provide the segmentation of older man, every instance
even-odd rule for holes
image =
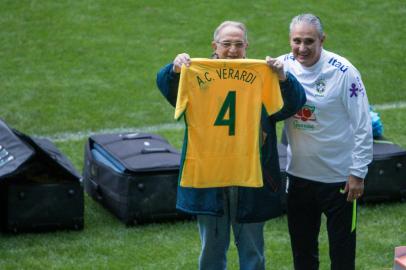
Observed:
[[[286,120],[288,143],[288,157],[287,172],[289,176],[288,203],[288,222],[295,269],[313,270],[319,268],[318,249],[318,238],[322,214],[326,214],[328,236],[330,249],[331,269],[351,270],[355,268],[356,226],[356,199],[362,195],[364,187],[364,179],[368,169],[367,165],[372,161],[372,134],[367,95],[358,70],[345,58],[323,49],[325,37],[320,19],[312,14],[302,14],[293,18],[290,25],[290,43],[292,52],[279,58],[284,64],[285,70],[294,74],[305,89],[307,98],[306,105],[294,116]]]
[[[178,186],[177,208],[188,213],[197,214],[197,218],[201,241],[201,252],[199,260],[199,269],[226,269],[226,255],[230,240],[230,232],[232,228],[239,256],[240,269],[249,270],[260,270],[265,268],[263,230],[264,222],[272,217],[272,203],[274,199],[275,191],[268,182],[264,180],[264,188],[237,187],[207,188],[189,188]],[[270,177],[276,182],[280,181],[275,123],[291,116],[299,110],[305,102],[304,90],[292,75],[284,72],[282,62],[267,56],[266,60],[269,66],[277,73],[279,78],[284,106],[280,111],[268,117],[263,114],[262,121],[262,128],[267,134],[262,150],[262,162],[263,170],[269,172]],[[239,59],[246,58],[246,53],[248,46],[247,31],[245,25],[239,22],[225,21],[218,26],[214,33],[214,38],[211,44],[213,51],[212,58],[227,59]],[[190,56],[186,53],[181,53],[176,56],[173,62],[162,68],[157,75],[157,83],[161,92],[171,104],[175,107],[179,81],[179,73],[183,64],[189,66],[191,62]]]

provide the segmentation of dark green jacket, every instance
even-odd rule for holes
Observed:
[[[284,106],[280,111],[270,116],[265,116],[265,113],[262,114],[261,124],[262,128],[267,134],[265,142],[261,150],[263,178],[264,182],[264,186],[260,188],[239,187],[238,191],[237,222],[247,223],[254,222],[262,222],[274,217],[278,216],[282,213],[282,209],[280,199],[281,192],[280,187],[281,180],[277,147],[276,122],[283,120],[292,116],[305,104],[306,100],[304,89],[292,74],[288,73],[287,80],[280,83]],[[178,185],[177,202],[177,209],[192,214],[206,214],[215,216],[219,216],[223,215],[223,188],[186,188]],[[171,105],[175,106],[176,102],[179,79],[179,74],[172,72],[173,64],[168,64],[159,71],[157,75],[157,82],[158,88]]]

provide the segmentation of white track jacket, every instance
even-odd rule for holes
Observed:
[[[346,59],[338,55],[323,49],[319,61],[311,67],[305,67],[296,61],[291,53],[278,58],[284,62],[284,69],[293,74],[303,86],[306,92],[307,102],[297,114],[285,121],[287,128],[288,143],[287,156],[287,172],[295,176],[315,181],[327,183],[335,183],[347,181],[350,174],[364,179],[368,170],[367,166],[372,160],[373,149],[372,144],[372,128],[367,95],[358,70]]]

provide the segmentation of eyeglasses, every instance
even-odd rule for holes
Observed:
[[[221,45],[222,47],[227,48],[231,48],[229,47],[233,46],[238,49],[243,48],[246,43],[242,41],[233,41],[235,42],[227,41],[224,41],[220,42],[216,42],[216,43]]]

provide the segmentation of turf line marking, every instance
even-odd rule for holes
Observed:
[[[136,132],[151,133],[159,131],[168,130],[181,130],[184,126],[183,122],[181,123],[174,123],[164,124],[149,126],[129,128],[124,128],[103,129],[95,131],[82,131],[74,133],[66,132],[68,133],[58,133],[53,135],[45,136],[40,136],[34,135],[34,137],[46,138],[54,142],[58,142],[77,141],[87,138],[94,134],[111,133],[117,133]]]
[[[46,138],[54,142],[58,142],[77,141],[82,140],[94,134],[109,133],[139,132],[149,133],[157,132],[165,130],[180,130],[184,128],[183,122],[181,123],[171,123],[140,127],[129,128],[127,127],[108,129],[103,129],[95,131],[82,131],[74,133],[70,132],[62,133],[58,133],[53,135],[43,136],[38,136],[34,135],[34,137]],[[372,105],[377,112],[382,111],[396,109],[401,109],[406,108],[406,102],[395,102],[393,103],[388,103]]]
[[[406,102],[395,102],[393,103],[388,103],[372,105],[375,110],[380,111],[395,109],[401,109],[406,108]]]

